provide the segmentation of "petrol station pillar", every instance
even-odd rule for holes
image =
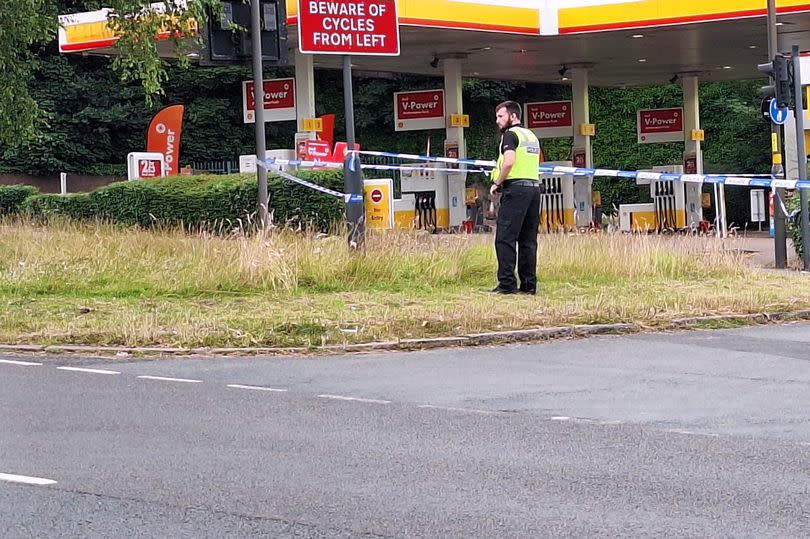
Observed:
[[[456,124],[460,124],[459,118],[463,113],[462,63],[467,54],[460,53],[444,57],[443,65],[445,96],[445,107],[446,137],[444,155],[448,157],[466,158],[467,154],[463,121],[460,125],[451,125],[451,115],[456,115]],[[460,227],[467,216],[467,209],[465,203],[466,174],[462,172],[449,172],[446,174],[447,190],[448,222],[451,227]]]
[[[456,127],[451,126],[449,120],[450,115],[458,115],[463,114],[462,92],[462,60],[466,55],[461,54],[443,58],[444,88],[445,92],[446,138],[449,141],[453,141],[458,143],[458,158],[464,158],[467,156],[464,132],[464,128],[460,126]]]
[[[315,118],[314,66],[314,56],[310,54],[302,54],[296,47],[295,56],[296,108],[297,132],[303,132],[304,119],[309,118]],[[309,132],[309,138],[316,139],[316,132]]]
[[[584,64],[576,66],[569,66],[571,70],[572,88],[574,133],[572,159],[574,166],[590,168],[593,164],[592,153],[592,147],[589,112],[589,86],[588,79],[589,69],[593,66]],[[575,221],[577,227],[588,227],[593,219],[592,206],[592,176],[575,176],[574,183]]]
[[[701,145],[702,133],[700,126],[699,103],[699,83],[698,76],[693,73],[685,73],[679,75],[681,79],[683,95],[683,106],[684,116],[683,120],[685,149],[684,158],[684,172],[688,174],[703,174],[703,161]],[[701,183],[686,182],[684,186],[685,190],[687,225],[697,227],[703,218],[702,209],[700,204],[702,187]],[[720,207],[719,203],[716,207]]]

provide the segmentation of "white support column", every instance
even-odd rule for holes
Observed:
[[[593,167],[591,136],[581,135],[580,128],[581,124],[590,124],[589,111],[589,97],[588,70],[590,66],[572,66],[571,72],[572,84],[573,112],[574,135],[573,142],[574,154],[584,151],[585,167]],[[575,222],[577,227],[588,227],[592,220],[592,189],[593,177],[587,176],[579,176],[574,178]]]
[[[296,131],[303,132],[303,119],[315,117],[314,67],[314,56],[310,54],[302,54],[296,48],[295,55],[296,106],[297,126]],[[310,132],[310,138],[316,138],[316,132]]]
[[[700,130],[699,99],[699,82],[697,74],[681,74],[683,96],[685,157],[694,155],[696,166],[695,174],[703,174],[703,160],[700,140],[692,140],[692,130]],[[702,184],[689,182],[685,184],[685,197],[686,225],[697,227],[699,222],[703,219],[701,200]],[[715,203],[717,208],[721,207],[716,199]],[[725,216],[725,208],[723,207],[722,215]]]
[[[463,114],[462,93],[462,58],[448,58],[443,60],[444,83],[445,95],[445,113],[448,118],[452,114]],[[460,127],[451,127],[448,119],[448,124],[446,127],[446,136],[447,140],[453,140],[458,142],[459,152],[459,157],[462,158],[466,157],[466,147],[464,135],[464,128]]]
[[[452,114],[463,114],[463,97],[462,64],[465,55],[460,54],[456,57],[444,58],[443,63],[445,98],[446,140],[458,142],[458,157],[463,158],[467,157],[464,127],[450,127],[448,117]],[[453,228],[460,227],[466,216],[466,207],[464,203],[465,193],[466,173],[450,173],[446,174],[448,198],[447,205],[449,213],[449,226]],[[444,146],[440,150],[444,155]]]

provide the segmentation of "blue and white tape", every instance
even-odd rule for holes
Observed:
[[[275,165],[292,167],[297,168],[309,168],[316,169],[320,168],[335,169],[343,169],[343,163],[337,162],[312,161],[300,160],[291,160],[274,158],[270,158],[265,161],[265,165]],[[392,165],[372,164],[361,163],[361,169],[366,170],[416,171],[424,171],[426,167],[413,164]],[[473,172],[488,173],[489,171],[481,168],[473,169],[469,169],[431,167],[431,171],[439,171],[453,173]]]
[[[311,188],[311,189],[343,199],[348,202],[349,200],[349,195],[344,193],[332,190],[322,186],[296,177],[283,171],[278,170],[274,170],[268,171],[270,172],[295,183]]]
[[[489,168],[493,168],[497,165],[495,161],[485,160],[440,157],[426,156],[414,154],[396,153],[388,152],[355,150],[354,153],[371,156],[395,158],[400,159],[407,159],[419,161],[425,161],[466,165]]]
[[[771,176],[733,175],[717,174],[686,174],[649,172],[645,171],[627,171],[612,169],[574,167],[548,164],[540,164],[539,169],[540,173],[546,175],[567,175],[591,177],[613,177],[627,179],[640,179],[652,181],[680,181],[688,183],[708,183],[752,187],[798,189],[810,189],[810,180],[796,180],[778,179]],[[439,157],[401,153],[373,151],[357,151],[356,154],[406,160],[478,167],[474,169],[467,169],[432,167],[431,170],[454,173],[467,172],[475,172],[486,173],[497,164],[493,161]],[[288,166],[296,168],[327,169],[342,169],[344,163],[270,158],[259,165],[266,168],[270,165]],[[357,202],[351,196],[296,177],[274,168],[272,172],[286,179],[324,193],[341,198],[348,202]],[[424,170],[423,166],[411,164],[387,165],[367,164],[361,163],[360,168],[370,170],[413,171]],[[356,166],[357,159],[350,159],[350,166]]]
[[[640,171],[626,171],[613,169],[591,168],[585,168],[546,164],[541,164],[539,169],[542,174],[602,177],[612,177],[632,179],[642,179],[654,181],[679,181],[691,183],[703,183],[732,185],[756,187],[777,187],[791,189],[810,189],[810,180],[798,180],[776,179],[769,175],[751,177],[747,175],[721,174],[687,174],[663,173]],[[459,159],[411,154],[360,150],[357,154],[364,155],[413,160],[417,161],[467,165],[492,168],[497,164],[493,161],[488,161],[473,159]]]

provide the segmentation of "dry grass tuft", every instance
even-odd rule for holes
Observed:
[[[0,342],[210,346],[297,345],[369,341],[592,322],[641,322],[653,325],[684,316],[804,309],[810,307],[810,286],[801,274],[767,272],[748,267],[742,255],[714,239],[616,235],[542,236],[538,255],[539,293],[536,297],[494,297],[484,292],[494,284],[495,259],[490,236],[435,236],[407,233],[369,234],[365,254],[350,254],[343,237],[275,231],[262,235],[225,237],[169,231],[147,231],[102,224],[55,223],[46,227],[16,219],[0,223]]]

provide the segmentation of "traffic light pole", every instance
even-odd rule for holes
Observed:
[[[803,106],[801,72],[799,47],[794,45],[791,52],[794,74],[794,91],[797,140],[798,166],[798,180],[803,181],[807,180],[807,157],[804,134],[804,110]],[[803,266],[804,271],[810,271],[810,215],[808,215],[808,189],[800,189],[801,234]]]
[[[260,0],[251,0],[251,26],[252,56],[254,91],[256,165],[258,192],[258,212],[261,230],[266,230],[268,226],[268,196],[266,158],[266,147],[264,113],[264,98],[261,27]]]
[[[776,188],[773,193],[777,200],[774,205],[775,251],[775,268],[782,269],[787,268],[787,250],[786,217],[782,211],[782,202],[785,198],[785,188]],[[779,126],[771,122],[772,158],[772,165],[771,174],[776,178],[784,178],[784,171],[781,148],[781,130]],[[775,0],[767,0],[768,57],[772,60],[778,52]],[[772,79],[773,84],[777,84],[776,80]]]
[[[351,63],[351,56],[343,55],[343,70],[345,117],[347,141],[347,153],[344,159],[344,191],[347,195],[346,215],[349,226],[349,235],[348,240],[350,249],[363,249],[365,237],[363,194],[363,184],[360,165],[360,157],[353,151],[355,147],[355,127],[353,103],[353,93]]]

